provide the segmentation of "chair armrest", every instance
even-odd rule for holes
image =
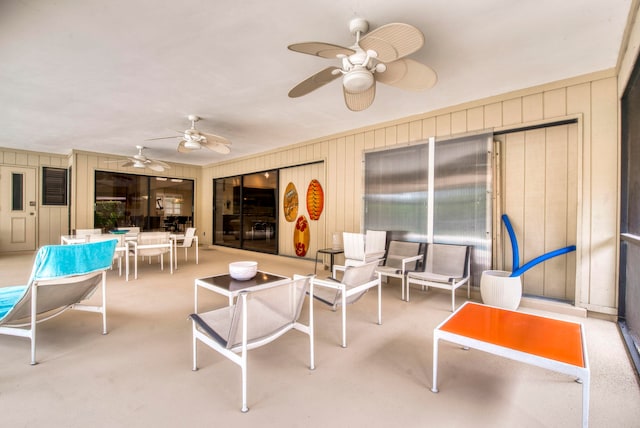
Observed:
[[[337,270],[338,271],[342,271],[343,272],[345,271],[347,266],[345,265],[334,265],[333,268],[332,275],[335,279],[336,275]]]
[[[323,279],[313,278],[312,277],[311,282],[314,286],[318,285],[319,286],[323,286],[328,288],[337,289],[341,289],[343,288],[343,284],[339,281],[332,278]]]
[[[418,261],[422,259],[423,257],[423,255],[415,255],[417,256],[413,256],[405,258],[402,259],[402,273],[404,274],[406,271],[406,264],[416,261]]]

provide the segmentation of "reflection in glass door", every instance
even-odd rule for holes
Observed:
[[[148,176],[100,171],[95,172],[95,186],[96,192],[94,218],[94,227],[107,231],[119,227],[138,227],[143,231],[157,231],[184,232],[187,227],[193,226],[194,186],[194,181],[186,179]]]

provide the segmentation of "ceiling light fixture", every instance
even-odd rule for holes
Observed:
[[[199,142],[195,141],[188,139],[190,140],[185,140],[183,146],[188,149],[191,150],[197,150],[201,149],[201,145]]]

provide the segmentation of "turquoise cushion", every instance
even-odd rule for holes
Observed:
[[[4,287],[0,288],[0,321],[7,314],[20,299],[23,295],[26,290],[27,290],[28,286],[24,285],[25,286],[16,286]]]

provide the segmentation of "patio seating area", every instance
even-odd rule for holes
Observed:
[[[470,420],[477,426],[507,427],[580,426],[582,388],[569,376],[500,358],[475,350],[464,351],[458,345],[442,342],[438,373],[439,394],[432,394],[433,329],[451,315],[451,292],[444,290],[413,293],[410,304],[401,300],[400,278],[392,278],[382,288],[385,323],[376,326],[371,319],[377,308],[377,293],[367,293],[349,309],[349,348],[336,346],[340,339],[336,313],[320,302],[314,303],[315,337],[315,371],[309,371],[309,342],[296,333],[281,336],[273,345],[253,350],[249,356],[248,400],[251,411],[245,414],[237,410],[241,397],[239,369],[231,362],[205,347],[198,350],[199,372],[192,372],[192,327],[188,317],[194,310],[194,279],[226,271],[229,262],[249,258],[248,252],[227,248],[200,248],[200,263],[181,264],[173,276],[162,273],[156,264],[141,263],[139,280],[126,282],[115,269],[108,272],[109,335],[101,336],[83,314],[66,313],[39,326],[39,364],[31,367],[24,356],[28,345],[22,337],[0,337],[0,377],[3,383],[3,407],[13,410],[3,415],[6,426],[171,426],[200,425],[204,419],[223,424],[269,427],[296,426],[318,427],[327,425],[327,408],[339,426],[467,426]],[[594,317],[582,318],[526,308],[522,311],[584,323],[591,370],[591,384],[589,421],[591,426],[633,426],[640,418],[640,389],[615,323]],[[314,272],[314,262],[250,252],[263,270],[289,276]],[[0,256],[0,269],[7,274],[0,279],[0,286],[27,281],[34,253],[11,253]],[[228,305],[226,296],[201,292],[198,306],[204,311]],[[307,319],[306,302],[300,319]],[[472,294],[472,300],[479,301],[477,292]]]

